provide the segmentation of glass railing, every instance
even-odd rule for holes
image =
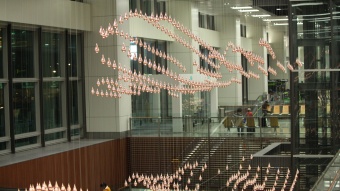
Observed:
[[[228,116],[223,118],[205,117],[199,117],[186,116],[182,117],[173,117],[169,118],[153,117],[130,117],[130,136],[139,136],[182,137],[224,137],[228,136],[235,137],[242,136],[265,137],[277,137],[290,138],[290,118],[285,116],[267,116],[266,118],[258,117],[249,117],[251,118]]]
[[[249,118],[232,116],[220,117],[197,117],[188,115],[183,117],[170,117],[166,118],[156,117],[130,117],[130,136],[138,136],[181,137],[224,137],[229,136],[233,137],[242,136],[267,137],[273,137],[291,138],[291,126],[290,115],[270,115],[270,114],[265,117],[253,117]],[[331,139],[330,118],[316,119],[317,121],[308,120],[300,117],[299,122],[299,136],[303,145],[304,141],[304,138],[309,131],[317,131],[317,136],[321,141],[324,139]]]
[[[340,190],[340,151],[338,151],[338,152],[333,159],[328,165],[321,175],[318,180],[314,186],[311,190],[314,191],[331,191]]]

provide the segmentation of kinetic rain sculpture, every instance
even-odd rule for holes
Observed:
[[[48,186],[44,181],[42,184],[38,183],[37,184],[35,188],[34,185],[30,185],[29,188],[29,190],[25,189],[25,191],[77,191],[75,184],[73,188],[68,184],[67,188],[62,184],[60,188],[58,184],[56,181],[55,186],[52,185],[50,181],[49,180]],[[81,187],[79,190],[80,191],[82,191]],[[20,191],[20,189],[17,190]]]
[[[202,165],[200,174],[198,175],[193,173],[195,170],[200,168],[197,161],[193,163],[185,163],[184,167],[179,167],[175,173],[163,175],[162,174],[154,176],[152,174],[148,176],[143,174],[134,173],[125,181],[124,186],[144,187],[153,191],[184,190],[186,191],[191,190],[197,191],[204,182],[202,175],[207,168],[207,164]],[[243,190],[250,189],[255,190],[274,191],[281,188],[278,187],[278,182],[282,183],[281,191],[284,191],[288,189],[291,191],[293,190],[297,180],[299,172],[297,169],[295,176],[290,178],[293,178],[290,188],[288,188],[288,181],[290,177],[290,171],[288,167],[286,174],[281,173],[279,168],[272,168],[270,164],[268,164],[263,180],[259,180],[260,167],[258,166],[254,171],[249,163],[248,168],[243,169],[242,165],[245,161],[245,157],[242,157],[242,162],[239,166],[236,173],[231,175],[226,182],[225,187],[230,188],[234,191],[239,189]],[[267,181],[269,175],[275,175],[275,179],[273,185],[268,185]],[[191,180],[198,177],[198,183],[194,185]],[[222,174],[221,170],[218,169],[216,177]],[[225,174],[230,170],[227,164]],[[253,156],[250,156],[250,160],[252,160]],[[255,174],[251,177],[251,173]]]
[[[168,89],[168,94],[174,97],[179,97],[179,94],[191,94],[202,91],[209,91],[215,88],[230,86],[232,82],[241,83],[243,80],[234,78],[228,81],[217,81],[223,77],[218,71],[223,64],[230,72],[237,70],[242,75],[248,78],[260,79],[260,75],[250,71],[244,71],[241,65],[230,63],[225,57],[229,48],[235,53],[239,53],[245,56],[252,67],[257,62],[259,71],[267,76],[268,72],[277,76],[277,71],[269,66],[268,70],[262,67],[264,64],[264,59],[250,51],[247,51],[240,47],[236,46],[231,42],[229,42],[223,54],[220,53],[207,43],[194,34],[180,23],[167,14],[153,15],[148,16],[136,10],[133,12],[125,13],[124,17],[120,16],[118,21],[115,19],[113,23],[109,23],[107,28],[100,27],[99,33],[104,39],[112,35],[116,35],[127,40],[128,38],[132,42],[151,53],[160,58],[168,61],[178,67],[182,72],[186,73],[186,68],[174,57],[151,46],[137,37],[133,37],[121,30],[119,32],[119,25],[133,17],[143,19],[156,28],[184,46],[189,49],[210,65],[212,69],[202,68],[197,64],[196,59],[193,63],[193,66],[196,66],[199,73],[214,79],[214,80],[207,79],[203,82],[194,81],[181,76],[147,57],[142,58],[141,53],[137,56],[134,52],[132,56],[130,48],[129,51],[123,42],[121,47],[121,51],[134,60],[153,70],[161,73],[183,84],[182,86],[168,83],[153,78],[148,75],[144,75],[139,72],[133,71],[108,57],[102,54],[101,63],[114,70],[118,70],[118,79],[106,78],[98,79],[97,86],[106,86],[106,91],[92,88],[91,93],[99,96],[106,97],[121,98],[121,94],[134,95],[139,95],[143,92],[154,93],[160,93],[161,89]],[[208,56],[203,54],[184,39],[168,29],[158,21],[164,21],[169,23],[191,39],[210,51]],[[273,59],[277,58],[269,43],[260,38],[259,45],[265,47]],[[285,67],[277,60],[277,67],[286,73]],[[95,52],[99,54],[100,50],[98,43],[95,44]],[[287,63],[287,68],[292,71],[294,67]],[[302,66],[301,62],[297,59],[296,63],[300,67]],[[122,81],[128,83],[128,87],[124,87]],[[215,64],[212,59],[219,61]]]

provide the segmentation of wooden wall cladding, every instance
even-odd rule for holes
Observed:
[[[100,185],[102,182],[106,182],[110,186],[112,190],[115,190],[122,187],[127,176],[128,178],[127,165],[127,139],[119,139],[93,145],[86,147],[31,160],[6,166],[0,168],[0,187],[5,188],[28,188],[30,184],[34,184],[51,181],[52,185],[57,181],[60,187],[63,182],[66,187],[68,183],[73,188],[74,184],[78,189],[87,190],[101,190]]]

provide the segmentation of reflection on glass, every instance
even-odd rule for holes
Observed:
[[[43,99],[44,127],[46,129],[50,129],[63,126],[62,125],[62,112],[61,93],[60,82],[44,82],[43,87]]]
[[[4,84],[0,83],[0,137],[2,137],[6,135],[5,126],[5,113],[4,111],[5,109],[4,102],[5,104],[4,99]],[[1,149],[1,145],[0,147]]]
[[[68,73],[70,77],[77,77],[78,73],[78,69],[80,72],[80,68],[78,67],[81,61],[80,57],[81,55],[81,36],[78,34],[72,34],[68,36],[69,43],[68,52]]]
[[[31,132],[35,132],[36,130],[36,126],[35,105],[35,83],[29,82],[25,82],[23,83],[14,83],[13,86],[13,101],[14,123],[14,128],[15,134],[19,134]]]
[[[60,68],[61,60],[61,46],[62,48],[61,41],[61,35],[56,33],[50,33],[44,32],[46,33],[42,33],[42,57],[43,77],[60,77],[61,75],[61,66]]]
[[[4,30],[0,28],[0,68],[3,68],[3,36]],[[3,70],[4,69],[0,70],[0,78],[3,78]]]
[[[12,57],[13,73],[13,77],[16,78],[29,78],[34,77],[34,53],[33,55],[34,47],[33,45],[34,39],[33,31],[21,30],[17,30],[15,29],[11,31],[12,48],[11,53]]]

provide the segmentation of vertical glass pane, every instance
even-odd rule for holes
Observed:
[[[13,77],[16,78],[30,78],[34,77],[34,53],[33,55],[34,48],[33,44],[34,40],[34,35],[33,31],[21,30],[17,30],[15,29],[11,31],[12,49],[12,57],[13,73]]]
[[[42,61],[43,77],[60,77],[61,75],[61,69],[60,65],[61,61],[61,35],[56,33],[49,33],[46,32],[42,33]]]
[[[167,45],[165,41],[157,41],[158,50],[162,51],[162,53],[166,53],[167,51]],[[158,57],[156,57],[156,63],[159,63],[161,66],[162,67],[164,66],[165,69],[169,68],[167,67],[167,63],[166,59]],[[161,74],[161,72],[159,72],[153,71],[153,74]]]
[[[6,135],[5,126],[5,111],[3,110],[5,110],[4,106],[5,108],[4,102],[5,104],[4,99],[4,84],[0,83],[0,137],[2,137]]]
[[[13,101],[14,123],[14,128],[15,134],[19,134],[31,132],[35,132],[36,130],[35,101],[35,83],[29,82],[26,82],[22,83],[14,83],[13,86]]]
[[[62,125],[62,106],[61,91],[60,82],[44,82],[43,85],[43,103],[44,123],[44,128],[46,129],[50,129],[63,126]]]
[[[144,92],[140,92],[140,95],[133,95],[131,96],[132,106],[132,115],[135,117],[140,117],[151,116],[151,109],[153,104],[152,101],[154,101],[150,98],[152,98],[151,94]]]
[[[68,73],[70,77],[77,77],[78,75],[78,69],[80,72],[80,68],[78,67],[81,61],[81,39],[79,34],[72,34],[67,38],[69,38],[68,57]]]
[[[130,9],[128,10],[133,10],[137,9],[138,11],[137,2],[136,0],[129,0],[129,5]]]
[[[78,117],[79,109],[79,102],[78,104],[80,98],[77,96],[81,95],[78,93],[78,81],[71,81],[70,84],[69,90],[71,95],[69,96],[70,98],[70,103],[69,103],[71,108],[70,109],[70,115],[69,113],[70,119],[70,124],[72,125],[79,124],[79,115]]]
[[[156,6],[155,10],[156,8],[155,13],[157,13],[159,16],[161,12],[163,15],[166,13],[166,2],[164,1],[157,1],[154,3],[156,3],[155,7]]]
[[[153,64],[154,62],[155,61],[158,66],[159,62],[157,62],[155,54],[152,54],[152,51],[148,51],[148,49],[144,49],[142,48],[143,53],[144,57],[145,55],[148,61],[150,60]],[[156,74],[156,72],[151,68],[147,66],[149,65],[144,65],[143,68],[142,74]],[[157,48],[156,44],[154,40],[152,41],[148,40],[144,40],[144,42],[147,42],[145,43],[151,46],[149,47],[154,47],[156,50]]]
[[[2,70],[0,70],[0,78],[3,78],[4,73],[2,72],[4,72],[3,69],[4,68],[3,65],[3,42],[4,44],[3,40],[3,36],[4,30],[0,28],[0,68],[2,68]]]
[[[143,13],[146,13],[147,15],[151,15],[151,14],[153,11],[151,7],[151,1],[149,0],[142,0],[142,7]]]

